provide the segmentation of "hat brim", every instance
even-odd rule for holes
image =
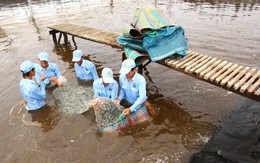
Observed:
[[[73,57],[72,62],[79,62],[81,58],[82,57]]]
[[[131,70],[131,68],[121,68],[119,72],[121,74],[126,74],[130,72]]]
[[[107,78],[103,77],[103,81],[106,83],[113,83],[114,81],[114,79],[109,77],[110,78]]]
[[[49,59],[44,57],[43,58],[39,58],[40,61],[45,61],[49,62]]]

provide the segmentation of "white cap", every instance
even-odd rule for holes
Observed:
[[[49,62],[49,57],[48,53],[44,52],[42,52],[38,55],[38,59],[41,61],[45,61]]]
[[[129,73],[131,69],[136,67],[136,65],[134,61],[135,60],[129,59],[127,59],[122,62],[122,66],[119,72],[121,74],[125,74]]]
[[[20,70],[24,72],[22,73],[27,73],[31,71],[34,67],[34,65],[31,61],[27,60],[23,62],[20,67]]]
[[[79,62],[81,58],[83,55],[82,51],[80,50],[75,50],[74,52],[73,50],[73,55],[72,62]]]
[[[113,71],[109,68],[104,68],[102,71],[102,77],[104,82],[106,83],[110,83],[114,82],[113,73]]]

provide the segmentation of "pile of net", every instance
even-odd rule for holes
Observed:
[[[113,101],[109,99],[105,98],[98,97],[93,99],[93,92],[92,88],[88,87],[79,86],[75,86],[67,84],[61,87],[57,88],[53,91],[53,95],[56,103],[59,109],[64,113],[68,115],[74,115],[91,112],[94,110],[94,114],[89,114],[96,117],[92,117],[94,118],[98,126],[98,130],[101,132],[111,132],[120,130],[130,125],[133,125],[139,123],[148,119],[149,117],[147,110],[145,106],[143,106],[137,111],[133,113],[129,116],[125,117],[122,113],[125,108],[122,106],[117,104]]]
[[[125,108],[122,106],[117,104],[111,100],[110,99],[98,97],[92,100],[92,104],[94,111],[95,115],[95,119],[98,125],[98,126],[102,128],[117,122],[118,119],[121,114]]]
[[[75,85],[67,84],[63,86],[56,88],[53,92],[53,96],[55,100],[56,104],[60,110],[64,113],[68,115],[72,115],[81,114],[89,110],[91,107],[90,103],[93,98],[93,91],[91,87],[86,87]]]

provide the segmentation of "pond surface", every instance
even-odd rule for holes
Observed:
[[[255,105],[260,108],[260,104],[220,88],[208,84],[157,64],[149,64],[143,74],[147,82],[147,91],[149,99],[154,106],[159,109],[159,117],[146,123],[134,126],[121,133],[100,133],[95,130],[96,124],[85,115],[69,116],[62,113],[55,105],[52,95],[52,90],[48,89],[47,107],[34,113],[25,115],[24,111],[17,115],[19,108],[14,109],[10,116],[10,109],[22,99],[19,87],[19,82],[22,77],[19,67],[26,58],[38,63],[37,57],[40,52],[45,51],[50,55],[51,61],[58,65],[62,73],[70,83],[86,86],[87,84],[77,82],[71,56],[73,50],[80,49],[86,54],[86,58],[92,61],[96,66],[99,74],[104,67],[112,68],[118,81],[122,51],[108,46],[76,38],[76,46],[69,37],[69,44],[62,43],[58,46],[54,46],[51,36],[47,27],[60,23],[67,22],[79,25],[119,32],[124,28],[124,23],[129,23],[132,19],[136,8],[150,8],[155,7],[161,9],[177,24],[183,26],[191,50],[246,66],[254,67],[260,70],[260,23],[259,19],[260,11],[260,0],[249,1],[245,0],[184,0],[139,1],[130,0],[32,0],[32,9],[33,19],[29,18],[30,11],[26,0],[11,0],[7,1],[0,1],[0,54],[1,69],[0,98],[1,106],[0,123],[1,127],[0,144],[0,162],[141,162],[188,162],[192,154],[200,149],[208,142],[223,120],[227,116],[234,110],[250,105]]]

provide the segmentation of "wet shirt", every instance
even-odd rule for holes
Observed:
[[[113,80],[115,81],[112,83],[107,83],[109,84],[105,87],[102,81],[102,78],[98,78],[100,79],[95,80],[93,84],[94,94],[96,96],[101,97],[105,97],[110,99],[113,100],[117,99],[118,95],[118,85],[117,81]]]
[[[40,108],[45,105],[46,92],[45,89],[45,84],[44,82],[40,82],[40,87],[38,87],[34,81],[29,79],[22,79],[20,82],[20,89],[23,97],[26,101],[27,103],[27,107],[26,105],[27,110],[36,110]]]
[[[131,112],[133,112],[139,109],[144,102],[145,102],[147,98],[146,93],[146,82],[143,76],[136,72],[131,81],[129,83],[126,77],[126,75],[121,74],[119,78],[119,80],[121,88],[120,93],[118,98],[121,100],[125,99],[130,103],[133,105],[130,108]]]
[[[46,84],[44,85],[49,85],[53,83],[49,81],[49,78],[54,77],[56,77],[58,79],[60,76],[60,71],[57,65],[53,63],[49,63],[49,65],[47,69],[42,68],[40,64],[35,64],[36,73],[35,76],[37,83],[39,83],[41,79],[41,72],[43,72],[45,76],[45,80],[43,82]]]
[[[75,72],[76,70],[76,75],[79,79],[84,80],[89,80],[93,79],[95,80],[99,78],[97,73],[95,65],[91,62],[87,60],[83,60],[82,64],[81,65],[80,67],[77,63],[74,64]]]

